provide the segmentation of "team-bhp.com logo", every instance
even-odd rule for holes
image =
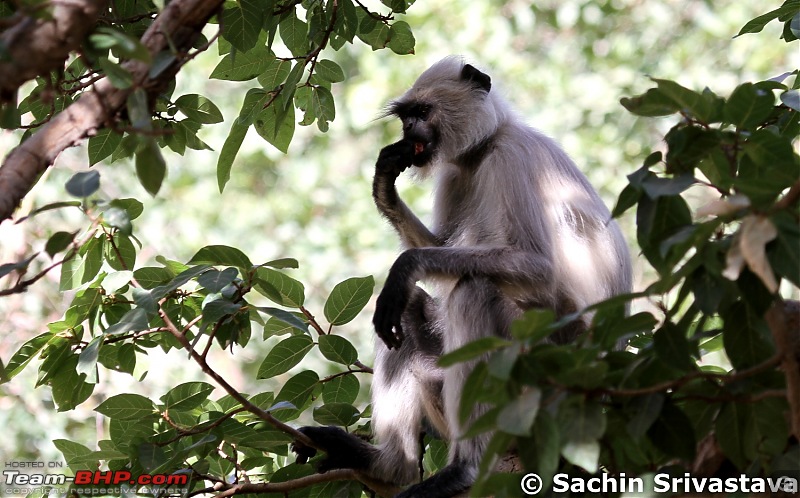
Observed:
[[[184,474],[145,474],[133,477],[131,473],[127,471],[77,471],[72,483],[76,485],[116,485],[127,484],[135,486],[184,486],[188,484],[188,476]]]
[[[55,487],[64,491],[71,482],[73,490],[81,492],[85,489],[87,494],[94,494],[101,486],[105,493],[113,494],[116,490],[120,490],[124,487],[129,489],[156,488],[162,491],[166,489],[187,489],[189,476],[185,474],[145,474],[134,476],[131,472],[123,470],[115,471],[77,471],[72,479],[62,474],[26,473],[15,470],[3,470],[5,494],[23,495],[40,488],[44,493],[46,488]]]

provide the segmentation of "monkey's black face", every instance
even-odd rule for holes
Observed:
[[[438,139],[438,132],[432,121],[433,106],[419,102],[394,102],[390,108],[390,113],[400,118],[403,125],[403,140],[409,142],[413,145],[413,153],[412,164],[419,167],[427,165],[432,159],[436,150]]]

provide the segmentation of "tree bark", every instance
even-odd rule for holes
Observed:
[[[44,75],[57,68],[62,67],[70,52],[78,48],[86,36],[94,27],[98,16],[105,8],[108,0],[71,0],[67,2],[53,2],[52,19],[41,19],[15,14],[16,23],[0,35],[0,44],[6,51],[0,63],[0,101],[6,102],[13,98],[20,85],[37,76]]]
[[[154,75],[150,75],[150,65],[137,61],[128,61],[123,65],[133,76],[133,85],[126,89],[115,89],[107,78],[101,79],[75,102],[38,129],[31,137],[10,152],[0,167],[0,222],[9,218],[45,170],[52,165],[59,154],[67,148],[78,144],[85,138],[94,134],[114,117],[124,105],[129,94],[136,88],[144,88],[151,97],[167,86],[181,67],[189,50],[210,18],[221,8],[224,0],[174,0],[165,7],[142,37],[141,41],[153,57],[164,50],[174,57],[171,64]],[[171,52],[169,41],[178,53]]]

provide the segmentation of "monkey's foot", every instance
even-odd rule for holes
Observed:
[[[320,427],[305,426],[298,430],[314,441],[327,455],[315,467],[320,474],[335,469],[344,469],[367,470],[376,452],[373,446],[354,435],[334,426]],[[316,450],[296,441],[292,445],[292,450],[298,455],[296,462],[303,464],[316,454]]]

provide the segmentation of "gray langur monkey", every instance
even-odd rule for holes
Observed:
[[[392,266],[377,302],[373,322],[378,336],[372,390],[372,428],[378,445],[372,445],[336,427],[305,427],[300,429],[328,454],[317,467],[320,472],[336,468],[352,468],[385,482],[404,486],[419,480],[420,434],[425,420],[449,441],[449,464],[437,474],[404,490],[398,497],[451,497],[471,487],[490,435],[461,440],[461,433],[488,408],[478,404],[466,425],[460,423],[458,413],[463,384],[476,362],[466,362],[443,369],[436,364],[439,356],[491,334],[507,338],[511,322],[529,308],[551,308],[560,317],[609,297],[631,291],[631,266],[626,241],[596,192],[561,148],[554,141],[522,123],[502,97],[491,91],[490,77],[454,56],[440,61],[424,72],[405,95],[391,103],[386,114],[398,117],[403,125],[403,139],[381,150],[376,167],[372,194],[379,210],[399,234],[405,249]],[[433,227],[430,231],[399,198],[394,184],[400,173],[412,166],[424,175],[431,174],[436,180]],[[587,327],[590,316],[584,318],[549,338],[558,343],[570,342]],[[313,455],[315,450],[295,444],[301,462]],[[415,284],[422,280],[438,290],[433,298]]]

